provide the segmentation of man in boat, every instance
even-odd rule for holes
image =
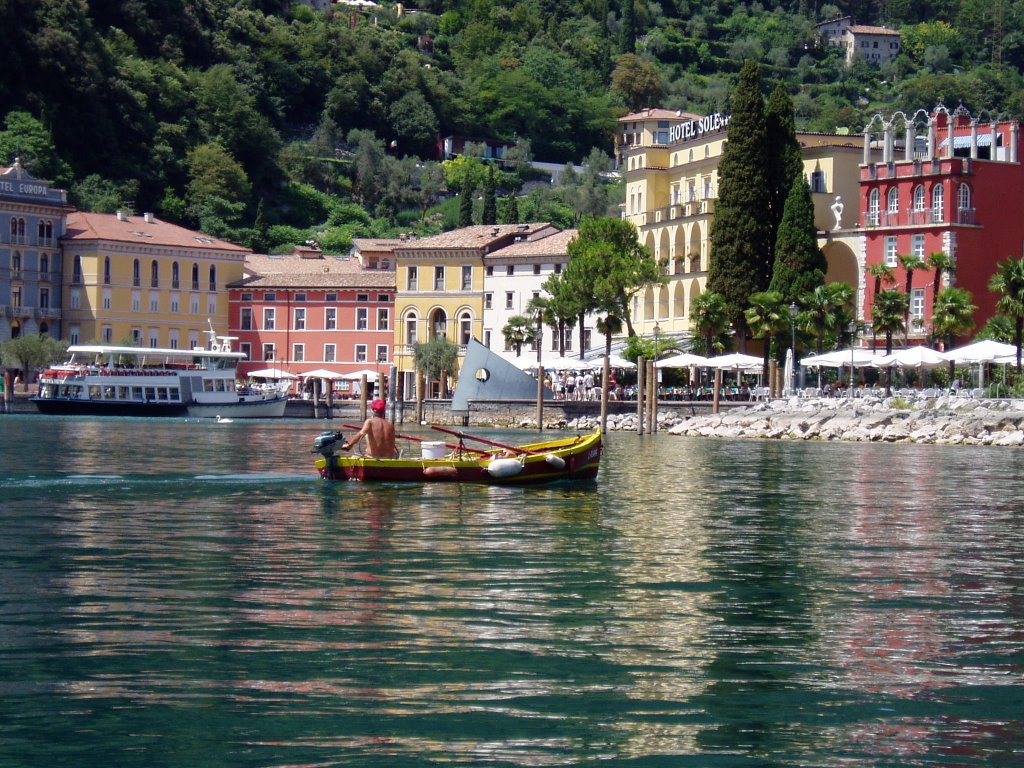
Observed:
[[[378,398],[371,402],[372,415],[364,423],[360,431],[342,446],[345,450],[349,450],[356,445],[365,436],[367,440],[367,448],[366,455],[375,458],[397,458],[398,454],[395,431],[393,426],[385,417],[386,404],[384,400]]]

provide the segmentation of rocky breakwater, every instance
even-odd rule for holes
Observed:
[[[750,437],[773,439],[820,440],[839,440],[859,442],[904,442],[946,444],[1024,446],[1024,400],[972,400],[964,398],[942,397],[908,402],[899,398],[879,398],[865,397],[852,401],[841,399],[783,399],[718,414],[692,417],[669,427],[667,431],[672,434],[733,438]]]
[[[717,414],[701,414],[682,417],[663,415],[659,418],[658,431],[676,435],[709,437],[808,440],[839,440],[859,442],[902,442],[946,444],[1016,446],[1024,445],[1024,400],[997,400],[942,397],[910,401],[899,398],[877,398],[868,396],[851,401],[844,399],[793,398],[754,403],[747,407],[724,410]],[[608,430],[636,430],[636,416],[627,415],[609,419]],[[596,425],[596,420],[582,418],[561,426],[578,429],[589,429]]]

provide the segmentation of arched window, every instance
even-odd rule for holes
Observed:
[[[932,187],[932,222],[943,222],[944,206],[944,186],[940,183]]]
[[[49,269],[49,258],[48,254],[43,253],[40,257],[40,279],[48,279]]]
[[[958,185],[957,196],[957,206],[958,210],[969,210],[971,207],[971,189],[967,183],[962,183]]]
[[[899,208],[899,191],[897,187],[891,187],[887,194],[887,213],[891,216],[898,214]],[[890,221],[890,223],[894,223],[894,221]]]
[[[159,265],[158,261],[154,259],[151,263],[151,288],[159,288]]]
[[[417,330],[418,326],[418,318],[415,312],[406,315],[404,320],[405,340],[405,344],[411,347],[418,342]]]
[[[176,261],[172,263],[172,288],[177,290],[180,286],[179,275],[179,265]]]
[[[471,314],[467,311],[463,311],[459,317],[459,344],[464,345],[468,345],[472,335],[472,323]]]
[[[139,287],[141,283],[140,278],[140,261],[136,258],[133,262],[133,287]]]
[[[216,265],[211,265],[209,269],[209,291],[217,291],[216,270]]]
[[[199,290],[199,271],[198,264],[194,263],[192,266],[191,275],[191,290]]]
[[[104,258],[104,284],[110,285],[111,281],[111,261],[109,256]]]
[[[81,256],[76,254],[73,258],[73,267],[72,282],[76,284],[81,284],[83,281]]]
[[[868,226],[878,226],[880,217],[880,193],[878,188],[874,188],[869,191],[868,212]]]
[[[39,244],[44,245],[48,245],[52,244],[53,232],[53,226],[52,221],[46,220],[39,220],[37,227],[37,231]]]
[[[913,211],[921,211],[925,210],[925,191],[923,185],[918,185],[914,188],[913,197]]]

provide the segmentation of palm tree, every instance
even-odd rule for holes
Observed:
[[[533,320],[529,317],[522,315],[511,316],[501,331],[507,344],[515,350],[517,357],[521,355],[522,347],[533,343],[537,336],[537,329]]]
[[[925,267],[925,263],[917,255],[905,255],[897,257],[905,272],[905,285],[904,292],[907,298],[904,314],[904,344],[909,345],[910,313],[910,299],[914,272]]]
[[[763,376],[767,381],[771,342],[775,334],[782,332],[790,328],[791,319],[789,313],[789,307],[784,302],[784,297],[780,292],[764,291],[750,295],[750,306],[744,313],[747,326],[754,338],[764,338],[763,367]]]
[[[615,334],[621,333],[623,325],[621,319],[614,315],[609,314],[604,317],[597,320],[596,325],[597,330],[605,336],[605,355],[610,357],[612,338]]]
[[[875,295],[872,308],[872,326],[875,331],[884,333],[886,341],[886,354],[892,354],[892,342],[894,334],[903,332],[905,328],[904,321],[906,306],[908,302],[908,295],[896,289],[887,289]],[[891,368],[887,368],[885,377],[886,383],[886,395],[891,394]]]
[[[866,272],[874,278],[874,286],[873,295],[877,295],[882,289],[883,282],[888,285],[895,285],[896,281],[893,269],[883,263],[879,263],[868,266]]]
[[[926,264],[934,270],[933,281],[933,297],[938,297],[940,290],[941,281],[944,274],[949,274],[951,275],[955,273],[955,263],[951,257],[943,251],[930,253],[926,259]]]
[[[971,303],[971,294],[966,289],[951,287],[943,290],[937,294],[932,311],[932,327],[934,336],[942,341],[947,349],[952,346],[954,337],[965,334],[974,328],[974,321],[973,314],[977,307]],[[950,381],[955,377],[955,363],[951,360],[949,365]]]
[[[821,354],[824,350],[824,342],[827,335],[838,334],[849,320],[851,307],[855,293],[853,288],[848,283],[838,282],[816,287],[814,291],[803,295],[800,300],[803,310],[798,317],[798,326],[801,330],[814,334],[816,341],[816,353]]]
[[[727,329],[729,324],[725,299],[720,294],[713,292],[704,292],[695,298],[691,305],[690,319],[692,326],[699,336],[703,338],[705,343],[705,355],[709,357],[713,355],[713,347],[714,339],[722,334]]]
[[[989,281],[989,290],[1001,294],[995,306],[999,313],[1012,319],[1014,326],[1014,342],[1017,350],[1016,361],[1016,371],[1020,374],[1022,362],[1022,346],[1024,334],[1024,257],[1017,259],[1011,257],[997,265],[997,271]]]

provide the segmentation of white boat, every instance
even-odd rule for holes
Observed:
[[[40,413],[68,415],[157,416],[188,416],[206,418],[270,418],[283,416],[288,398],[288,383],[243,385],[236,382],[237,364],[247,356],[231,349],[235,337],[217,336],[211,331],[208,347],[188,350],[99,345],[73,345],[68,348],[69,357],[66,363],[49,367],[40,375],[38,396],[31,398]]]

